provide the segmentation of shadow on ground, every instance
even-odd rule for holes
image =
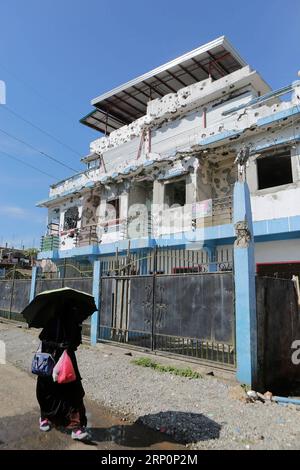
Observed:
[[[194,442],[203,441],[214,439],[218,439],[220,435],[221,425],[217,423],[203,414],[182,412],[180,411],[166,411],[142,416],[135,422],[138,424],[142,424],[158,430],[169,435],[178,442],[185,444],[189,444]]]
[[[164,443],[161,448],[167,448],[172,443],[178,443],[186,445],[194,442],[211,440],[219,438],[221,427],[219,424],[202,414],[190,413],[174,411],[168,411],[155,414],[151,414],[139,417],[137,421],[130,425],[118,425],[107,428],[93,427],[89,428],[91,441],[86,444],[93,445],[97,445],[97,442],[112,442],[120,446],[133,448],[150,447],[158,443]]]
[[[133,424],[118,424],[110,426],[93,426],[89,428],[90,439],[84,443],[88,449],[89,446],[102,449],[124,449],[128,448],[135,449],[181,449],[183,444],[219,438],[221,426],[205,416],[201,414],[172,411],[142,416]],[[46,433],[39,432],[36,416],[30,412],[26,414],[1,418],[1,426],[2,430],[0,444],[0,449],[63,449],[71,444],[69,432],[56,430]]]

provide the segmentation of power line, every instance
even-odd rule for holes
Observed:
[[[46,96],[44,96],[30,84],[26,81],[18,76],[10,70],[1,62],[1,67],[10,75],[17,81],[21,83],[24,87],[26,87],[31,90],[31,92],[35,94],[43,103],[46,101],[54,108],[59,111],[65,115],[69,115],[71,118],[71,116],[68,111],[63,109],[62,107],[58,106]]]
[[[43,171],[36,167],[14,156],[2,151],[0,151],[1,154],[5,155],[5,156],[23,164],[24,165],[29,167],[51,178],[55,180],[56,180],[60,179],[56,177]]]
[[[62,141],[43,129],[27,119],[22,116],[14,111],[9,107],[5,104],[2,108],[14,115],[26,123],[30,125],[34,128],[38,130],[46,135],[58,143],[66,148],[73,153],[80,157],[81,157],[81,154],[68,145],[63,142]]]
[[[30,144],[16,137],[0,128],[0,132],[4,133],[4,134],[13,139],[17,141],[39,153],[43,156],[50,159],[60,165],[76,173],[80,170],[76,170],[69,166],[63,163],[54,157],[45,152],[42,151],[36,148]]]

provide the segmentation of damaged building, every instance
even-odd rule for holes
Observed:
[[[51,186],[48,198],[37,205],[48,209],[48,227],[42,238],[40,259],[49,259],[58,264],[64,259],[92,265],[97,260],[102,260],[102,275],[170,275],[223,272],[232,274],[233,250],[236,233],[233,221],[234,201],[233,189],[241,168],[240,156],[244,158],[242,166],[251,196],[256,272],[287,279],[300,273],[300,211],[298,202],[300,195],[300,81],[295,82],[274,92],[260,74],[249,66],[225,37],[221,37],[91,100],[92,111],[81,119],[81,123],[96,130],[101,135],[90,143],[89,154],[82,159],[83,171]],[[105,323],[107,311],[101,311],[97,334],[104,327],[127,331],[125,341],[129,343],[128,328],[130,315],[124,306],[128,300],[117,307],[117,298],[126,294],[127,286],[114,292],[114,305],[109,304],[112,292],[103,297],[103,304],[113,312],[114,318]],[[234,328],[231,332],[213,336],[211,331],[203,336],[206,341],[223,345],[223,361],[235,365],[235,358],[228,357],[235,348]],[[181,335],[170,329],[168,336],[194,337],[190,330]],[[145,318],[141,324],[137,321],[131,330],[142,331],[146,323]],[[214,359],[214,347],[210,345],[206,360]],[[158,324],[163,326],[165,310],[161,307]],[[131,266],[126,270],[121,271],[120,266]],[[112,334],[102,330],[102,337]],[[131,300],[136,294],[132,286]]]
[[[297,202],[300,194],[299,141],[299,82],[274,92],[256,71],[250,68],[227,41],[222,37],[92,100],[94,110],[80,121],[106,135],[91,142],[89,155],[81,160],[87,168],[81,173],[51,186],[49,198],[38,205],[48,208],[48,230],[42,240],[42,253],[53,258],[58,251],[72,257],[80,256],[82,247],[94,247],[87,255],[100,254],[104,244],[118,243],[121,250],[125,240],[142,238],[146,248],[152,238],[161,238],[177,231],[188,232],[197,228],[230,224],[233,185],[237,178],[236,153],[244,146],[249,146],[250,156],[246,171],[251,197],[256,242],[256,262],[259,270],[271,272],[298,272],[300,245],[297,231],[293,231],[293,218],[300,215]]]

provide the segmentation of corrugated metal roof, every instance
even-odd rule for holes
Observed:
[[[92,100],[91,104],[96,108],[83,118],[80,122],[99,131],[107,134],[123,126],[127,125],[146,114],[147,104],[150,100],[162,97],[169,93],[174,93],[187,86],[205,79],[210,76],[214,81],[243,67],[246,63],[225,37],[221,36],[215,40],[201,46],[155,69],[101,95]]]

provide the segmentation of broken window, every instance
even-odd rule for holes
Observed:
[[[180,180],[165,184],[165,202],[170,208],[174,205],[184,206],[186,202],[186,183],[185,179]]]
[[[264,154],[257,158],[258,189],[262,189],[274,187],[291,183],[293,182],[292,174],[291,159],[290,149],[283,150],[271,153],[269,152]]]
[[[68,208],[65,213],[64,220],[64,230],[70,230],[76,228],[77,228],[77,224],[79,219],[79,213],[77,205],[72,207]]]
[[[92,160],[87,163],[87,169],[95,169],[100,168],[100,159],[95,159],[97,160]]]
[[[119,219],[120,215],[119,208],[120,204],[119,203],[119,198],[118,198],[108,201],[107,200],[106,213],[106,219],[109,220]]]

